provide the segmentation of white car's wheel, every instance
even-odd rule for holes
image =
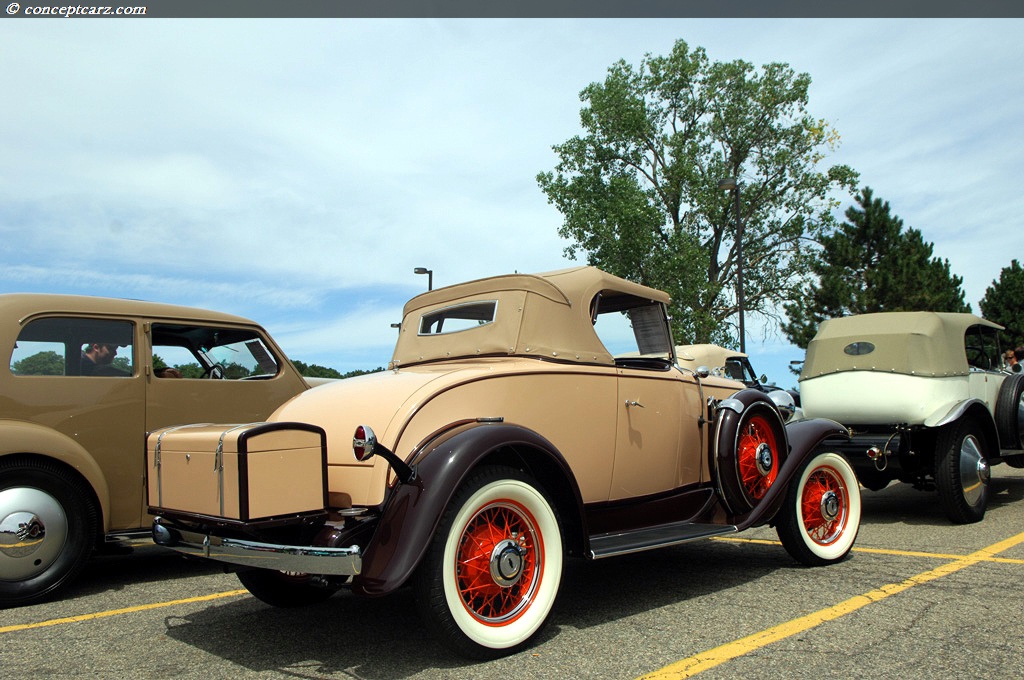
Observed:
[[[970,420],[963,419],[943,427],[937,439],[935,467],[935,479],[940,503],[951,521],[958,524],[978,522],[984,517],[989,490],[990,470],[986,455],[986,440],[980,429]]]
[[[428,624],[455,651],[474,658],[492,658],[507,654],[528,643],[546,623],[560,586],[563,556],[561,532],[553,505],[530,477],[512,468],[487,467],[471,476],[460,488],[446,511],[416,577],[417,602]]]
[[[836,453],[820,453],[807,462],[795,483],[788,488],[785,504],[778,514],[776,526],[781,542],[793,558],[809,566],[821,566],[842,560],[851,550],[859,530],[861,511],[861,498],[856,475],[847,460]]]

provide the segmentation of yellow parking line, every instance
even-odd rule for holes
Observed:
[[[23,630],[87,621],[130,613],[143,611],[190,603],[207,601],[246,594],[248,590],[240,589],[178,600],[141,605],[120,609],[112,610],[50,620],[28,624],[19,624],[0,627],[0,634]]]
[[[1024,532],[970,554],[957,557],[948,563],[916,575],[898,584],[888,584],[835,605],[695,655],[643,676],[643,680],[659,680],[687,678],[753,651],[840,617],[913,587],[951,574],[980,562],[992,560],[995,555],[1024,542]]]
[[[858,547],[854,547],[852,552],[887,555],[954,560],[962,559],[963,555],[889,549]],[[777,540],[740,538],[734,537],[712,537],[711,540],[737,542],[756,544],[781,546],[781,542]],[[993,557],[983,561],[1013,564],[1024,564],[1024,559]]]

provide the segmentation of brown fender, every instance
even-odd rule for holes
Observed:
[[[712,461],[712,471],[721,497],[733,516],[742,516],[760,503],[766,488],[778,482],[777,473],[789,454],[785,429],[782,418],[776,406],[762,391],[755,389],[745,389],[718,403]],[[740,468],[740,442],[743,429],[756,417],[770,430],[776,444],[767,468],[774,471],[775,477],[754,475],[760,485],[756,493],[745,483]]]
[[[816,418],[789,423],[785,427],[789,442],[790,453],[779,472],[775,484],[770,488],[756,508],[740,521],[736,522],[738,532],[771,521],[777,513],[784,501],[790,484],[796,482],[796,473],[808,459],[817,453],[817,449],[826,439],[833,438],[849,439],[849,430],[835,421],[821,418]]]
[[[416,479],[395,487],[387,500],[378,526],[364,552],[361,573],[353,578],[352,589],[357,594],[365,596],[383,596],[395,590],[405,583],[419,564],[437,528],[442,514],[458,488],[470,471],[490,457],[498,455],[501,462],[521,466],[545,481],[546,489],[559,501],[575,503],[581,517],[582,497],[566,461],[547,439],[527,428],[501,422],[471,421],[446,431],[419,447],[410,460],[415,465]],[[506,450],[511,455],[501,457]]]

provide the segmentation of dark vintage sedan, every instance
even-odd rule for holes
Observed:
[[[381,596],[411,582],[426,626],[459,653],[480,659],[506,654],[529,644],[546,623],[561,584],[563,562],[569,555],[595,560],[774,524],[786,550],[803,565],[825,565],[845,558],[860,528],[860,495],[853,471],[842,456],[815,450],[827,437],[846,434],[843,427],[827,419],[786,423],[770,396],[732,380],[678,367],[666,311],[667,295],[587,266],[537,275],[497,276],[427,292],[408,301],[389,370],[320,387],[290,400],[263,423],[167,428],[151,433],[148,443],[149,495],[156,541],[177,550],[234,565],[243,584],[256,596],[278,607],[318,602],[343,586],[362,596]]]

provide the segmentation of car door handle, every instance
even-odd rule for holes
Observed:
[[[625,403],[626,407],[631,407],[631,406],[635,407],[644,408],[643,404],[639,403],[638,401],[632,400],[627,400]]]

